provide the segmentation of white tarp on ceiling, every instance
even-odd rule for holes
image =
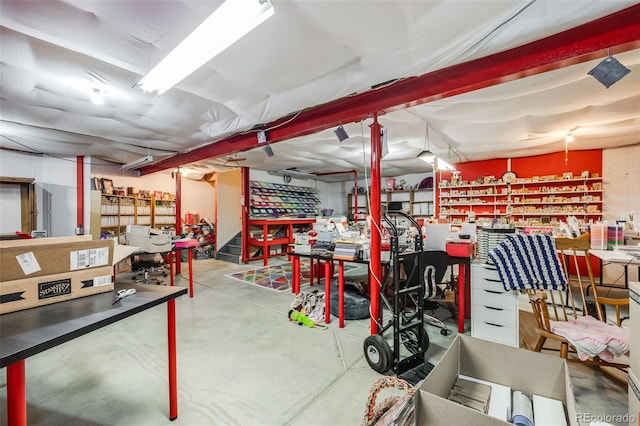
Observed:
[[[134,86],[162,58],[222,2],[216,1],[19,1],[3,0],[0,6],[1,148],[60,155],[88,155],[123,164],[151,152],[157,159],[182,153],[301,110],[362,91],[385,82],[422,74],[509,49],[572,28],[637,3],[626,1],[426,1],[384,0],[378,1],[272,0],[277,14],[160,97],[143,93]],[[528,83],[508,83],[484,96],[477,92],[439,101],[380,118],[389,131],[390,158],[386,161],[390,175],[413,166],[415,154],[424,148],[426,120],[432,129],[435,149],[447,154],[452,150],[461,161],[542,152],[567,129],[586,132],[594,143],[629,143],[629,131],[638,131],[639,98],[638,51],[631,51],[622,59],[633,72],[617,86],[604,90],[581,70],[578,78],[576,72],[557,70],[554,80],[536,79]],[[340,146],[329,131],[300,142],[273,146],[279,155],[268,160],[261,150],[247,154],[248,159],[271,168],[290,167],[292,161],[301,169],[353,168],[361,166],[363,141],[356,138]],[[92,105],[89,98],[93,87],[105,90],[105,105]],[[368,127],[355,123],[347,130],[368,139]]]

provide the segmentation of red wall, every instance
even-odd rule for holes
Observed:
[[[554,174],[560,176],[565,172],[572,172],[574,176],[578,176],[587,169],[590,173],[597,173],[602,177],[602,149],[595,150],[569,151],[568,156],[568,164],[565,165],[565,153],[561,152],[535,156],[511,159],[511,169],[520,177],[542,176]],[[494,175],[498,180],[507,169],[508,159],[494,159],[482,161],[468,162],[453,165],[461,172],[462,180],[470,182],[481,176],[487,176]],[[442,172],[440,178],[450,180],[451,172]]]
[[[579,176],[583,171],[588,170],[590,174],[597,173],[602,177],[602,149],[595,150],[569,151],[568,156],[568,164],[565,164],[565,153],[563,152],[511,159],[511,170],[515,172],[518,177],[544,176],[553,174],[559,176],[566,172],[572,172],[574,176]],[[491,160],[462,163],[453,165],[461,172],[461,179],[470,182],[479,177],[494,175],[498,180],[507,169],[508,159],[493,159]],[[599,260],[592,255],[590,261],[595,276],[600,277],[600,269]],[[449,180],[452,172],[442,172],[439,178]],[[579,260],[581,271],[586,269],[583,258]],[[575,274],[575,266],[570,264],[570,273]]]

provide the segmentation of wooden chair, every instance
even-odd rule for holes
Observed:
[[[595,302],[595,311],[593,316],[606,323],[605,316],[605,305],[613,305],[616,312],[616,325],[608,323],[613,327],[621,327],[621,307],[629,304],[628,296],[625,300],[599,297],[589,260],[590,239],[588,234],[584,234],[579,238],[572,239],[566,238],[556,238],[556,248],[564,266],[569,283],[566,290],[527,290],[531,307],[536,321],[536,330],[537,340],[533,349],[524,341],[525,347],[538,352],[544,350],[557,350],[557,344],[555,348],[545,347],[548,340],[556,342],[560,345],[559,351],[560,357],[570,361],[581,362],[599,369],[604,373],[621,383],[626,384],[628,364],[617,362],[608,362],[596,356],[586,361],[582,361],[578,358],[568,356],[576,353],[576,348],[564,337],[553,332],[551,321],[570,321],[589,314],[589,302]],[[593,294],[592,301],[587,295],[586,285],[583,274],[586,269],[589,286]],[[586,268],[580,268],[579,257],[584,257]],[[571,261],[575,269],[575,274],[568,274]],[[578,294],[574,296],[574,288]]]
[[[578,238],[556,238],[556,247],[559,253],[562,263],[565,267],[565,272],[570,285],[577,286],[580,292],[581,299],[583,303],[583,314],[594,313],[589,311],[590,301],[595,305],[595,316],[603,322],[607,322],[605,306],[610,306],[615,310],[616,316],[616,325],[621,327],[623,319],[621,312],[622,307],[629,306],[629,299],[628,294],[622,298],[604,297],[599,294],[599,290],[595,282],[593,271],[589,261],[590,239],[590,233],[584,233]],[[576,274],[569,274],[569,265],[572,261]],[[581,268],[579,260],[580,256],[584,258],[585,268]],[[583,283],[585,269],[587,274],[588,286]],[[588,297],[590,291],[594,296]]]

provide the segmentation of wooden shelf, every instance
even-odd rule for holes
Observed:
[[[119,195],[103,194],[99,191],[91,191],[91,231],[94,238],[100,238],[100,234],[106,231],[108,235],[115,237],[120,244],[124,244],[125,231],[126,225],[143,225],[157,228],[164,227],[175,228],[175,200],[157,200],[153,198],[139,197],[135,195]]]
[[[433,189],[410,189],[408,190],[402,190],[386,191],[381,193],[381,203],[386,204],[393,202],[403,202],[403,211],[413,216],[431,216],[435,214],[433,210],[434,198],[434,193]],[[354,194],[352,193],[347,195],[348,209],[349,213],[353,214],[357,213],[365,215],[369,213],[366,193],[362,193]],[[355,198],[356,194],[358,198],[358,212],[355,212]]]

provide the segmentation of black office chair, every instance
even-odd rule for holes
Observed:
[[[168,277],[169,273],[165,262],[163,258],[160,254],[156,253],[157,254],[143,254],[135,256],[132,265],[131,269],[133,273],[132,280],[137,282],[141,282],[145,284],[152,282],[158,285],[162,285],[163,283],[160,279],[151,277],[154,274],[158,274],[165,278]]]
[[[444,300],[444,292],[438,285],[442,283],[449,265],[449,259],[448,254],[444,251],[423,251],[419,262],[417,256],[408,257],[403,261],[403,265],[407,279],[406,283],[418,284],[422,281],[425,287],[425,296],[423,302],[425,311],[433,311],[442,306],[438,299]],[[425,321],[431,325],[440,329],[440,333],[445,336],[449,335],[449,330],[447,326],[443,321],[432,315],[425,314]],[[418,271],[418,267],[422,267],[423,271]]]

